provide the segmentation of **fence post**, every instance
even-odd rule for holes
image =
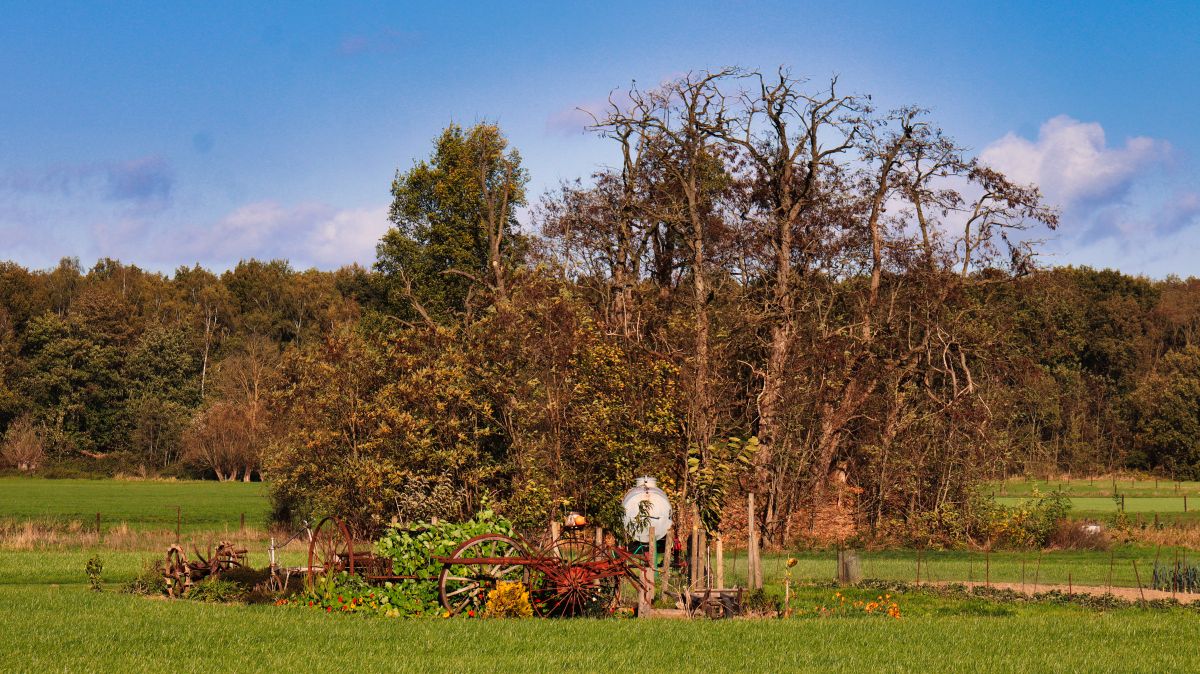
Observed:
[[[716,566],[715,572],[716,580],[716,586],[721,589],[725,588],[724,561],[723,540],[721,534],[717,532],[715,542]]]
[[[751,589],[757,589],[761,586],[758,583],[759,574],[758,569],[758,549],[755,515],[755,502],[754,493],[750,492],[747,497],[748,499],[748,549],[747,553],[748,561],[748,583]]]

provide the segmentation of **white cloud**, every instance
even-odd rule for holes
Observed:
[[[374,258],[375,245],[388,226],[387,208],[338,209],[323,203],[305,203],[289,206],[268,200],[243,205],[221,218],[210,226],[187,229],[181,233],[183,252],[201,261],[221,265],[228,265],[245,258],[287,258],[297,267],[315,266],[328,268],[356,262],[368,265]]]
[[[1066,209],[1111,203],[1123,199],[1139,176],[1146,170],[1163,164],[1170,157],[1171,147],[1164,141],[1141,136],[1127,139],[1122,147],[1109,147],[1104,130],[1100,124],[1082,122],[1061,114],[1047,121],[1040,127],[1037,139],[1032,141],[1011,133],[987,146],[980,155],[981,160],[1019,182],[1039,184],[1048,199]]]
[[[1162,243],[1200,223],[1200,195],[1187,181],[1186,173],[1178,170],[1175,153],[1168,141],[1141,136],[1129,138],[1122,143],[1110,145],[1102,125],[1061,115],[1043,123],[1034,141],[1011,133],[986,146],[979,159],[1019,182],[1039,185],[1048,203],[1062,208],[1062,223],[1047,249],[1057,263],[1066,264],[1109,258],[1105,264],[1158,275],[1177,269],[1155,272],[1159,262],[1167,264]]]

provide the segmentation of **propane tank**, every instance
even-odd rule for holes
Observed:
[[[622,505],[624,512],[624,523],[633,540],[643,543],[649,543],[649,528],[653,525],[656,541],[664,538],[672,525],[672,512],[669,499],[664,491],[657,487],[657,480],[652,477],[638,477],[635,486],[626,493],[622,500]],[[645,520],[639,520],[639,516],[644,512]]]

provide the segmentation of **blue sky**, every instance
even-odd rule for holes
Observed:
[[[577,106],[591,106],[633,79],[647,86],[682,72],[731,64],[770,69],[782,64],[819,80],[838,73],[845,89],[872,94],[883,108],[914,103],[929,107],[948,132],[1018,179],[1037,181],[1064,210],[1064,225],[1046,247],[1050,262],[1114,267],[1151,276],[1200,274],[1200,107],[1200,2],[1123,3],[651,2],[590,3],[245,3],[1,4],[0,9],[0,257],[43,268],[70,254],[87,264],[107,255],[165,271],[196,262],[223,269],[243,257],[287,257],[300,267],[372,262],[374,242],[385,229],[391,177],[430,150],[430,140],[449,122],[498,121],[525,157],[535,193],[612,161],[611,148],[582,132]]]

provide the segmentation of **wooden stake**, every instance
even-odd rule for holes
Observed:
[[[1137,581],[1138,585],[1139,592],[1143,605],[1145,602],[1144,593],[1136,560],[1135,558],[1132,562],[1135,573],[1135,577]]]
[[[647,553],[646,584],[647,602],[650,606],[651,612],[656,590],[655,570],[657,561],[656,556],[657,539],[653,524],[650,524],[648,530],[648,538]]]
[[[177,505],[177,512],[176,537],[176,543],[179,543],[180,539],[181,521],[181,506]]]
[[[716,581],[716,586],[721,589],[725,588],[724,560],[723,541],[721,534],[717,533],[715,539],[716,567],[715,571]]]
[[[990,587],[990,548],[985,551],[985,587]]]
[[[674,532],[673,528],[668,528],[665,538],[664,545],[664,552],[661,566],[662,590],[664,595],[669,588],[669,582],[673,551],[674,541]]]

